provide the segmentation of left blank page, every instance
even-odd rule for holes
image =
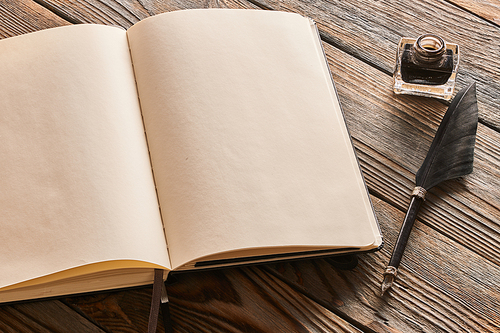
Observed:
[[[0,288],[81,266],[107,268],[94,264],[117,261],[133,265],[134,261],[167,268],[170,266],[155,190],[125,31],[118,28],[93,25],[79,25],[52,29],[0,41],[0,231]]]

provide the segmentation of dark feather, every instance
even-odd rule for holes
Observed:
[[[434,186],[446,180],[462,176],[472,172],[475,140],[478,120],[478,111],[476,95],[476,85],[473,83],[459,91],[451,103],[438,129],[425,160],[416,175],[416,185],[424,188],[428,190]]]

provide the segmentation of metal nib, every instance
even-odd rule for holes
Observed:
[[[383,296],[386,291],[392,287],[393,282],[394,282],[398,272],[397,268],[393,266],[389,265],[390,266],[387,266],[386,270],[383,275],[384,279],[381,288],[381,296]]]
[[[390,275],[385,275],[384,278],[384,280],[381,287],[381,295],[379,296],[383,296],[385,292],[391,288],[394,281],[394,276]]]

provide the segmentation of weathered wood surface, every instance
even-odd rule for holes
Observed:
[[[438,1],[422,0],[405,3],[393,1],[223,0],[175,0],[167,1],[139,0],[0,0],[0,37],[7,37],[56,26],[81,23],[95,23],[119,25],[126,28],[148,16],[171,10],[212,7],[245,8],[292,11],[311,17],[317,22],[337,89],[386,242],[383,251],[360,256],[360,264],[355,270],[346,272],[334,269],[325,259],[179,275],[176,283],[168,286],[174,331],[179,332],[500,332],[500,114],[498,108],[500,93],[500,37],[498,1]],[[434,32],[462,46],[462,59],[458,79],[458,88],[473,80],[477,80],[480,117],[473,174],[441,185],[431,191],[413,231],[394,290],[382,298],[378,296],[383,269],[387,263],[414,185],[414,176],[423,159],[446,108],[446,104],[430,99],[393,95],[391,91],[391,74],[396,44],[401,36],[415,36],[424,32]],[[33,302],[0,307],[0,332],[144,332],[147,325],[151,287],[39,302]]]

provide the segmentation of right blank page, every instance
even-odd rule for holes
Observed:
[[[128,33],[142,109],[171,261],[174,268],[203,257],[207,259],[340,248],[374,249],[381,244],[381,236],[335,92],[314,25],[310,20],[295,14],[247,10],[191,10],[164,14],[144,20],[130,29]]]

